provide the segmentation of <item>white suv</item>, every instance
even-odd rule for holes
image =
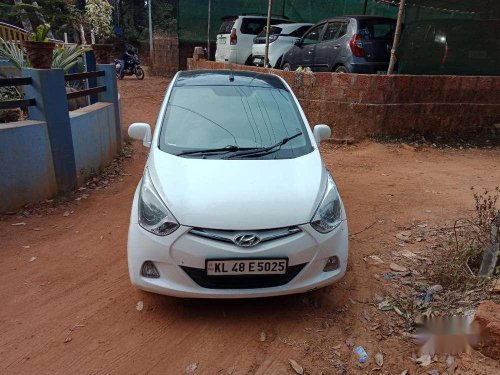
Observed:
[[[269,66],[275,68],[281,68],[282,56],[294,45],[295,41],[299,40],[303,35],[314,24],[306,23],[290,23],[288,24],[277,24],[270,27],[269,38],[269,50],[268,54],[269,58]],[[252,64],[258,66],[263,66],[264,62],[266,35],[266,28],[254,39],[254,43],[252,49]]]
[[[216,61],[250,65],[252,62],[252,47],[254,38],[263,30],[267,23],[267,18],[263,16],[255,16],[243,15],[241,16],[225,17],[217,35],[217,47],[215,57]],[[271,24],[276,24],[291,23],[292,21],[281,18],[271,18]]]

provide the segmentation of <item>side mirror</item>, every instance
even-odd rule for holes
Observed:
[[[138,140],[142,140],[145,147],[149,147],[151,146],[152,138],[152,134],[150,125],[146,123],[133,123],[133,124],[129,126],[128,131],[129,136],[134,139]]]
[[[329,126],[322,124],[318,124],[320,125],[315,125],[313,129],[313,134],[317,145],[319,146],[322,140],[324,140],[330,138],[331,134],[331,130]]]
[[[294,41],[294,45],[296,46],[300,46],[301,44],[301,39],[297,39]]]

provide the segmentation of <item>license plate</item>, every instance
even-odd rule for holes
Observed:
[[[263,59],[261,58],[254,58],[253,62],[256,63],[260,64],[263,63]]]
[[[235,275],[258,275],[281,274],[285,274],[287,269],[288,259],[215,259],[215,260],[206,260],[206,269],[207,275],[212,276]]]
[[[226,44],[226,39],[224,38],[219,38],[218,41],[219,44]]]

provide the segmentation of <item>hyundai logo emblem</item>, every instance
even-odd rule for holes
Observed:
[[[261,240],[256,234],[248,233],[243,233],[236,235],[233,240],[234,244],[241,247],[251,247],[257,245]]]

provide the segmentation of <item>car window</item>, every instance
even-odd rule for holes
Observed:
[[[337,39],[342,37],[342,36],[346,35],[348,28],[348,24],[347,22],[343,22],[341,26],[338,33],[337,38]]]
[[[285,144],[279,152],[271,154],[272,158],[287,158],[300,156],[311,151],[311,145],[303,122],[292,96],[288,91],[276,88],[237,86],[191,86],[175,87],[170,98],[162,124],[160,136],[160,150],[173,154],[200,149],[219,148],[229,145],[235,145],[241,147],[265,147],[273,145],[286,137],[302,132],[303,136],[298,137]]]
[[[361,20],[360,23],[360,28],[359,32],[365,40],[393,40],[395,30],[396,22],[391,20]]]
[[[218,32],[218,34],[230,34],[234,24],[234,19],[229,20],[229,19],[223,22]]]
[[[282,29],[282,28],[275,26],[271,26],[270,29],[269,35],[278,35],[281,33]],[[258,37],[265,37],[266,35],[266,27],[264,27],[264,29],[259,33]]]
[[[262,32],[267,23],[267,20],[263,18],[244,18],[240,29],[241,33],[246,34],[258,35],[258,34]]]
[[[324,27],[324,23],[315,27],[306,34],[305,35],[302,41],[303,46],[304,45],[308,45],[317,43],[320,39],[321,33]]]
[[[337,34],[341,26],[341,22],[329,22],[326,28],[323,36],[322,41],[328,41],[336,39]]]
[[[303,26],[297,29],[288,35],[295,37],[301,38],[307,30],[308,30],[312,27],[309,25],[305,25],[307,26]]]

